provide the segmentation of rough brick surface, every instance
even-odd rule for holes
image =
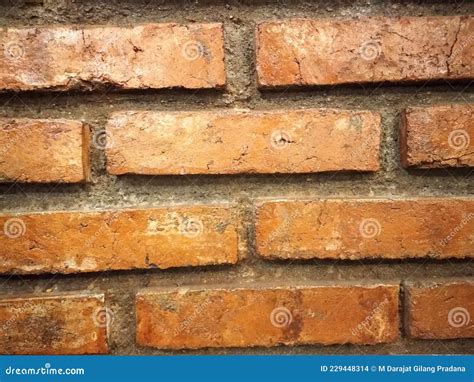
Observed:
[[[297,173],[344,170],[376,171],[379,167],[380,119],[379,114],[362,111],[347,111],[326,109],[316,110],[306,110],[251,112],[130,112],[116,113],[108,122],[107,133],[110,143],[107,147],[107,165],[109,173],[118,174],[132,173],[143,174],[223,174],[246,173]]]
[[[149,24],[130,28],[116,27],[35,27],[23,29],[9,28],[0,29],[0,45],[5,53],[0,56],[0,89],[19,90],[51,89],[64,90],[78,87],[87,89],[110,86],[123,89],[160,88],[180,87],[187,88],[213,88],[225,86],[225,77],[222,24],[195,24],[184,26],[169,24]]]
[[[0,354],[91,354],[108,352],[107,337],[107,321],[103,295],[78,294],[77,295],[45,296],[5,298],[0,299]]]
[[[0,273],[35,273],[52,272],[67,273],[142,268],[166,268],[170,267],[236,263],[238,259],[237,221],[233,211],[228,205],[189,206],[169,207],[138,210],[126,210],[87,212],[49,212],[0,216],[0,227],[3,227],[3,233],[0,237]]]
[[[86,181],[89,177],[89,128],[80,121],[60,120],[11,119],[0,119],[0,182],[52,182],[69,183]]]
[[[459,104],[455,105],[446,105],[427,107],[408,107],[402,115],[401,136],[401,163],[406,167],[432,168],[449,167],[474,167],[474,104]]]
[[[354,343],[359,344],[372,344],[395,341],[398,337],[398,285],[376,285],[372,286],[339,286],[287,288],[191,290],[187,289],[167,291],[145,291],[138,294],[136,300],[137,328],[137,341],[139,345],[170,349],[216,347],[238,347],[286,345],[319,343],[324,344]]]
[[[411,337],[429,339],[474,338],[474,280],[465,281],[461,280],[450,282],[440,282],[423,285],[424,284],[411,284],[406,286],[406,297],[407,331]]]
[[[466,79],[474,77],[474,47],[470,42],[474,28],[474,17],[440,17],[370,18],[358,20],[336,20],[332,19],[306,20],[302,19],[264,22],[258,25],[256,38],[257,48],[257,73],[260,86],[315,85],[393,81],[399,82],[406,81],[444,79]]]
[[[262,256],[270,258],[296,258],[307,259],[312,258],[349,259],[372,258],[413,258],[417,257],[456,258],[474,257],[474,250],[472,234],[474,227],[474,200],[462,199],[364,200],[344,200],[328,199],[330,200],[282,201],[263,202],[257,207],[256,228],[256,240],[257,252]]]

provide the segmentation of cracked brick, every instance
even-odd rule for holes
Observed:
[[[80,121],[64,120],[18,119],[0,119],[0,182],[74,183],[87,181],[90,176],[89,151],[89,127]]]
[[[384,258],[396,259],[415,258],[473,258],[472,233],[474,229],[474,201],[467,198],[426,198],[424,199],[352,199],[280,200],[258,202],[256,214],[256,248],[259,255],[271,259],[341,259]]]
[[[4,235],[0,235],[0,247],[3,260],[0,264],[0,273],[31,274],[92,272],[113,270],[162,268],[219,264],[235,264],[238,260],[237,218],[230,205],[216,205],[163,207],[159,208],[94,211],[71,211],[31,213],[0,216],[0,226],[4,228]]]
[[[404,167],[429,168],[456,167],[474,167],[474,104],[453,104],[451,105],[439,105],[427,107],[409,107],[402,112],[400,142],[401,162]]]
[[[130,173],[156,175],[263,173],[306,173],[347,170],[360,171],[375,171],[379,169],[379,151],[381,130],[379,114],[366,111],[353,111],[326,109],[307,109],[301,110],[266,111],[166,112],[117,112],[108,120],[107,133],[113,143],[106,150],[108,172],[117,175]]]
[[[4,49],[4,54],[0,54],[0,90],[36,90],[40,89],[69,90],[73,89],[92,90],[99,88],[138,89],[155,88],[153,89],[179,87],[192,89],[203,88],[223,88],[226,82],[225,75],[223,37],[223,27],[220,23],[186,25],[182,26],[172,23],[165,24],[147,24],[130,28],[118,27],[93,27],[81,28],[48,26],[25,28],[0,28],[0,44]]]
[[[376,17],[357,20],[309,19],[299,19],[262,22],[257,26],[256,35],[257,67],[258,84],[262,87],[273,87],[299,85],[325,85],[380,82],[404,82],[446,79],[474,79],[474,46],[471,41],[474,30],[474,16],[434,16],[432,17],[408,17],[396,18]]]
[[[155,347],[163,349],[194,349],[206,347],[238,347],[315,344],[373,344],[396,341],[399,335],[398,331],[399,319],[398,310],[399,286],[390,284],[370,285],[349,285],[336,286],[270,287],[231,289],[196,289],[184,288],[176,290],[152,289],[139,292],[136,297],[137,341],[139,345]]]

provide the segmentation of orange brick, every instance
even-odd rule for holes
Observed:
[[[474,30],[474,17],[462,16],[450,16],[448,17],[417,17],[389,18],[379,17],[356,20],[339,20],[329,19],[309,20],[301,19],[264,22],[258,25],[256,33],[257,55],[257,72],[259,85],[265,87],[300,85],[322,85],[392,81],[397,82],[443,79],[474,79],[474,46],[471,41]]]
[[[105,319],[106,313],[103,294],[68,294],[56,296],[46,296],[6,297],[0,300],[0,354],[92,354],[108,352],[107,337],[108,320]]]
[[[461,280],[448,282],[414,283],[406,285],[406,297],[407,329],[410,336],[415,338],[436,339],[474,338],[474,283],[471,279],[466,281]]]
[[[376,171],[379,167],[380,119],[379,114],[363,111],[349,111],[325,109],[317,110],[303,110],[252,112],[247,111],[217,112],[123,112],[114,114],[108,123],[107,134],[110,141],[107,150],[107,169],[112,174],[134,173],[139,174],[224,174],[247,173],[305,173],[342,170]]]
[[[0,238],[0,253],[3,260],[0,264],[0,273],[17,273],[21,274],[50,272],[55,273],[93,272],[97,271],[152,268],[162,268],[236,263],[238,259],[237,221],[232,209],[225,205],[210,205],[206,206],[181,206],[136,210],[117,210],[86,212],[51,212],[5,215],[0,216],[0,227],[4,227]]]
[[[89,128],[80,121],[60,120],[14,119],[0,119],[0,182],[49,182],[70,183],[87,181],[89,177]]]
[[[219,88],[225,85],[225,74],[222,23],[180,25],[167,23],[165,24],[149,24],[127,28],[123,27],[62,27],[48,26],[25,28],[0,28],[0,45],[4,54],[0,54],[0,89],[9,90],[28,90],[43,89],[66,90],[78,88],[91,90],[95,87],[112,87],[124,89],[167,88],[175,87],[192,88]]]
[[[257,252],[262,256],[269,258],[298,259],[323,258],[336,259],[387,258],[397,259],[423,257],[446,258],[461,258],[474,257],[472,237],[474,226],[474,200],[457,198],[443,199],[426,199],[398,200],[370,199],[342,199],[286,201],[270,201],[261,203],[257,206],[256,227],[256,242]]]
[[[474,167],[474,104],[458,104],[427,107],[409,107],[402,113],[401,138],[401,160],[404,167],[434,168],[447,167]]]
[[[170,349],[214,347],[241,347],[310,344],[342,344],[346,343],[365,344],[372,344],[395,341],[398,337],[398,285],[385,285],[351,286],[294,287],[288,288],[228,289],[196,290],[183,289],[175,290],[151,290],[138,293],[136,300],[137,330],[137,341],[139,345]]]

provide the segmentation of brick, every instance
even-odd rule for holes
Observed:
[[[316,20],[303,19],[263,22],[257,26],[256,37],[257,71],[259,87],[271,87],[301,85],[326,85],[350,83],[365,83],[391,81],[398,82],[447,79],[454,80],[474,78],[474,47],[471,42],[474,29],[474,17],[462,16],[451,16],[447,17],[416,17],[388,18],[380,17],[351,20],[320,19]]]
[[[223,27],[220,23],[180,25],[172,23],[150,24],[132,27],[57,27],[51,26],[24,28],[0,28],[0,46],[4,54],[0,54],[0,90],[26,90],[49,89],[57,90],[107,88],[112,87],[123,89],[169,88],[175,87],[190,88],[221,88],[226,84],[225,75],[223,41]]]
[[[474,104],[457,104],[426,107],[409,107],[402,113],[401,136],[401,160],[404,167],[432,168],[451,167],[474,167]]]
[[[463,258],[474,257],[472,233],[474,229],[474,199],[450,198],[430,198],[405,200],[364,199],[290,200],[260,202],[257,207],[256,218],[256,246],[258,254],[267,258],[296,259],[326,258],[334,259],[389,258],[395,259],[429,257],[438,258]]]
[[[107,335],[108,317],[104,302],[104,294],[66,294],[64,295],[48,296],[5,297],[0,300],[0,354],[87,354],[108,353]]]
[[[83,182],[88,180],[90,175],[89,156],[89,127],[79,121],[63,120],[17,119],[0,119],[0,182],[49,182],[66,183]]]
[[[56,273],[94,272],[96,271],[194,266],[216,264],[235,264],[238,260],[237,219],[232,209],[226,205],[209,205],[205,206],[180,206],[144,209],[137,209],[78,212],[48,212],[7,215],[0,216],[0,227],[4,227],[0,238],[0,253],[3,260],[0,264],[0,273],[34,274],[47,272]]]
[[[405,286],[406,296],[407,330],[409,335],[414,338],[435,339],[474,338],[474,280],[459,280],[449,282],[413,283]]]
[[[311,287],[193,290],[188,289],[170,290],[150,290],[141,292],[136,296],[137,341],[138,345],[169,349],[191,349],[207,347],[239,347],[312,344],[372,344],[395,341],[398,337],[398,285],[384,285],[356,286],[329,286]]]
[[[343,170],[375,171],[379,169],[380,115],[366,111],[350,111],[326,109],[316,110],[301,110],[276,111],[188,112],[122,112],[114,114],[107,124],[107,133],[110,143],[107,148],[107,167],[109,172],[117,175],[129,173],[162,175],[169,174],[224,174],[247,173],[304,173]]]

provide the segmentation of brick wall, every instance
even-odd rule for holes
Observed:
[[[469,2],[342,1],[333,6],[326,2],[123,1],[119,2],[48,0],[0,4],[0,354],[103,354],[244,353],[472,353],[474,333],[474,208],[472,172],[474,165],[474,49],[474,4]]]

